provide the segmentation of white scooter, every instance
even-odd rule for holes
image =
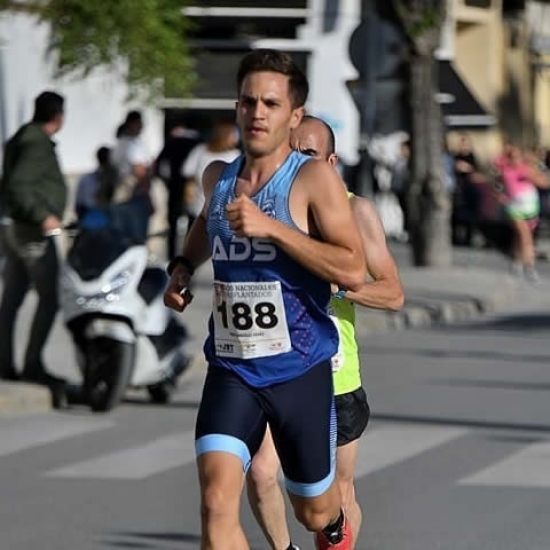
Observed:
[[[146,388],[152,401],[156,403],[167,403],[176,386],[178,378],[188,366],[190,360],[183,351],[187,332],[163,302],[163,295],[167,282],[167,275],[160,265],[150,265],[147,245],[130,245],[116,232],[107,227],[77,232],[62,268],[60,285],[61,303],[65,323],[72,335],[76,348],[78,364],[84,379],[84,399],[94,411],[108,411],[117,405],[122,398],[127,387]]]

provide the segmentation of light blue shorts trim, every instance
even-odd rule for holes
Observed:
[[[210,434],[201,437],[195,441],[195,451],[197,457],[203,454],[211,452],[224,452],[232,454],[240,458],[243,464],[243,471],[246,473],[250,465],[251,459],[250,453],[246,444],[238,438],[225,434]]]
[[[333,465],[330,472],[326,478],[318,482],[312,483],[302,483],[294,482],[285,477],[285,486],[287,491],[292,494],[303,497],[310,498],[320,496],[328,490],[335,478],[335,466]]]

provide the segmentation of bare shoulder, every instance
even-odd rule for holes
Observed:
[[[227,163],[223,161],[214,161],[208,165],[204,171],[202,178],[202,183],[205,191],[211,191],[215,186],[218,182],[223,172],[227,165]]]
[[[202,175],[202,183],[205,200],[203,211],[203,216],[207,212],[214,189],[218,183],[223,172],[228,164],[223,161],[214,161],[207,166]]]
[[[350,201],[352,211],[358,215],[376,220],[379,220],[380,218],[376,209],[373,203],[369,200],[361,196],[353,195]]]
[[[295,181],[295,187],[297,187],[301,196],[306,197],[307,202],[311,205],[316,205],[321,208],[325,209],[328,205],[341,205],[348,202],[344,183],[335,169],[325,161],[311,159],[302,166]]]
[[[202,184],[206,187],[214,187],[220,178],[227,165],[227,162],[220,160],[216,160],[210,163],[204,170],[202,177]]]
[[[313,189],[318,193],[321,185],[324,189],[335,182],[340,182],[339,176],[332,166],[323,161],[314,159],[310,159],[309,161],[305,162],[299,170],[296,182],[307,188],[311,187]]]
[[[350,200],[352,211],[357,222],[361,226],[368,229],[371,233],[374,232],[379,235],[384,233],[382,222],[377,210],[373,203],[364,197],[354,195]]]

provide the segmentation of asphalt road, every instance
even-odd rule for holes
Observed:
[[[550,347],[550,312],[532,305],[481,321],[454,327],[379,334],[361,340],[364,380],[374,414],[362,444],[358,468],[357,492],[364,511],[364,528],[357,546],[358,550],[547,550],[550,543],[550,399]],[[174,549],[199,549],[198,491],[193,452],[193,427],[202,380],[200,375],[183,387],[170,406],[152,406],[143,395],[135,394],[111,414],[102,416],[80,409],[34,416],[3,417],[0,421],[0,530],[1,550]],[[245,503],[242,516],[253,549],[267,548]],[[310,536],[292,521],[293,538],[303,548],[313,548]]]

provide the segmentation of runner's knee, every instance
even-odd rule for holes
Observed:
[[[261,493],[270,489],[278,483],[277,475],[279,468],[279,462],[275,453],[274,456],[270,456],[266,453],[257,453],[251,463],[247,476],[247,480],[255,487],[256,491]]]
[[[307,506],[295,508],[295,517],[306,529],[312,532],[318,532],[325,528],[334,518],[330,512],[330,508],[327,506],[316,506]]]
[[[310,498],[298,497],[289,493],[290,499],[293,505],[294,513],[297,520],[308,530],[314,532],[319,532],[336,519],[341,508],[338,485],[334,483],[325,493],[318,497]]]
[[[201,489],[201,515],[205,521],[238,521],[240,499],[242,483],[242,475],[239,475],[240,463],[238,457],[228,456],[199,457],[199,473]]]

